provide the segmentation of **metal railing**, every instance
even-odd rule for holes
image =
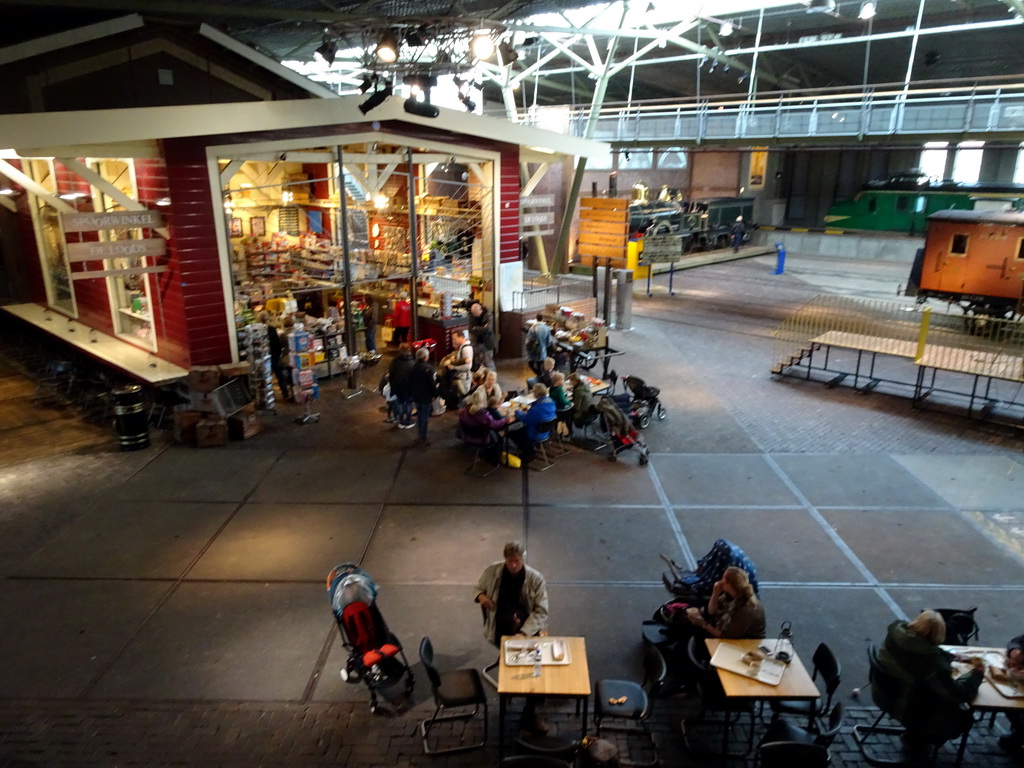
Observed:
[[[567,302],[593,297],[593,284],[590,278],[567,275],[547,276],[536,273],[525,273],[523,279],[523,290],[513,292],[512,311],[521,312],[533,309],[540,309],[549,304],[561,304]]]
[[[999,133],[1024,135],[1024,82],[1006,78],[989,78],[968,83],[940,81],[918,83],[905,90],[901,84],[880,84],[862,88],[843,88],[808,91],[713,97],[679,102],[654,101],[604,105],[598,117],[593,139],[617,142],[655,142],[662,145],[674,139],[685,145],[731,140],[749,140],[809,137],[842,139],[904,135],[952,135],[963,136]],[[590,116],[589,109],[578,109],[569,114],[567,132],[582,137]],[[545,123],[542,107],[522,115],[523,122]]]

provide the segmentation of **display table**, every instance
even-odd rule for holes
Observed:
[[[529,638],[504,636],[501,641],[498,681],[499,707],[499,760],[504,754],[505,719],[509,698],[534,696],[550,698],[572,698],[582,705],[581,738],[586,735],[589,699],[591,687],[584,637],[539,637]],[[550,658],[550,654],[545,654],[541,675],[534,678],[532,664],[509,664],[509,655],[506,651],[506,642],[520,643],[527,639],[539,643],[551,643],[556,640],[565,644],[565,657],[569,663],[559,663]]]

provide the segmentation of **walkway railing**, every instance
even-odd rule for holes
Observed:
[[[593,284],[591,278],[566,275],[546,276],[535,273],[526,273],[523,278],[523,290],[513,292],[513,302],[512,311],[521,312],[532,309],[541,309],[548,304],[559,304],[593,297]]]
[[[1024,83],[1005,78],[993,78],[968,83],[936,81],[919,83],[904,91],[902,84],[883,84],[860,88],[824,89],[817,91],[775,92],[746,96],[719,96],[679,102],[660,101],[605,105],[601,110],[593,138],[613,142],[651,142],[664,146],[676,139],[682,146],[729,140],[759,140],[812,137],[841,139],[920,134],[930,136],[946,134],[961,136],[1001,133],[1024,135]],[[568,114],[567,133],[583,136],[590,110],[581,108]],[[550,110],[566,109],[540,107],[522,114],[523,122],[552,125]]]

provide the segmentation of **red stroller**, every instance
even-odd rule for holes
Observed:
[[[388,628],[376,604],[377,586],[369,575],[355,564],[342,564],[335,567],[327,577],[327,591],[344,646],[350,652],[345,667],[341,672],[342,680],[351,683],[364,682],[370,692],[370,712],[376,712],[378,707],[378,692],[382,691],[396,711],[400,709],[405,700],[392,689],[404,681],[404,698],[408,698],[413,691],[414,677],[399,640]]]

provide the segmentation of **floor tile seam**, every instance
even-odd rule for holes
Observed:
[[[176,582],[172,584],[156,602],[153,607],[118,648],[106,661],[88,682],[81,695],[85,698],[100,682],[104,676],[116,663],[148,624],[178,590],[192,568],[197,564],[228,526],[243,506],[285,454],[279,451],[261,475],[252,485],[241,501],[235,502],[235,507],[226,517],[205,543],[180,573]]]
[[[854,566],[873,586],[877,595],[888,605],[898,619],[907,619],[906,614],[884,588],[880,586],[879,581],[852,549],[831,525],[827,521],[821,513],[798,488],[795,483],[778,464],[771,455],[764,453],[763,458],[782,481],[804,506],[806,510],[829,538]]]
[[[646,469],[655,491],[658,496],[667,521],[686,565],[687,569],[696,568],[697,561],[683,531],[678,517],[672,508],[667,495],[660,481],[660,477],[652,464],[648,463]],[[674,560],[669,559],[674,565]]]

